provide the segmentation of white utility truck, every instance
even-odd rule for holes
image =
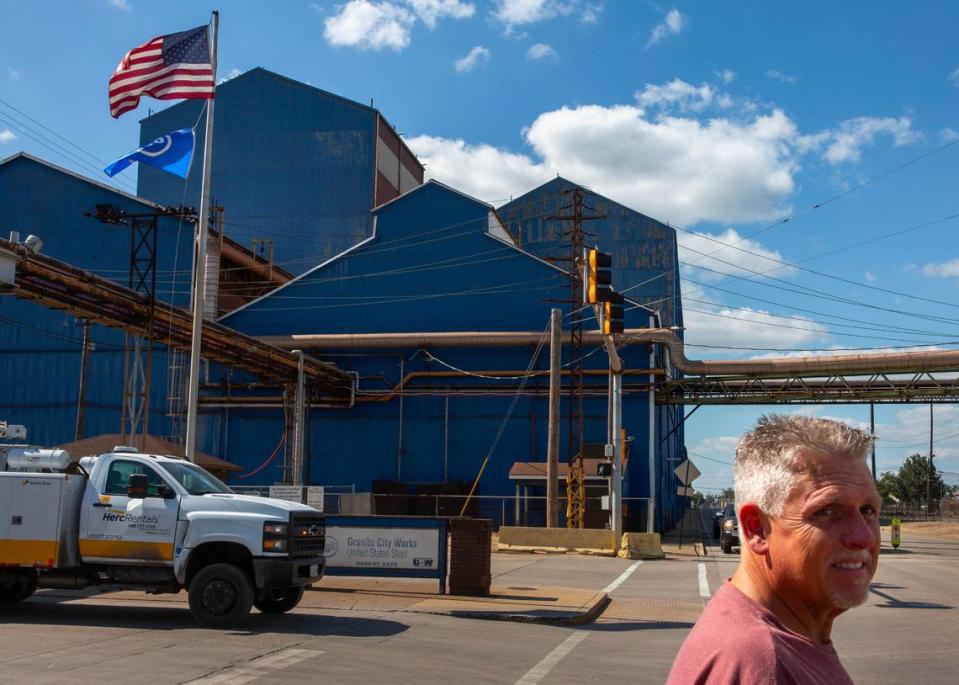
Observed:
[[[77,589],[99,585],[112,589],[142,589],[150,593],[174,593],[186,588],[192,614],[204,625],[227,628],[245,618],[253,605],[265,613],[284,613],[298,604],[306,586],[321,579],[324,564],[325,522],[321,512],[296,502],[236,494],[205,470],[181,458],[139,453],[135,448],[117,447],[112,452],[73,463],[66,451],[7,446],[0,454],[0,604],[27,599],[38,588]]]

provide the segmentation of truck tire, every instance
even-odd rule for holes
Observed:
[[[265,590],[260,598],[254,601],[254,606],[261,612],[265,614],[282,614],[296,607],[303,597],[305,588],[302,586],[294,586],[279,590]]]
[[[722,543],[721,548],[724,554],[732,554],[733,549],[731,544],[727,543]]]
[[[36,586],[34,583],[24,582],[19,582],[6,585],[0,585],[0,604],[12,604],[20,602],[28,598],[34,593]]]
[[[201,569],[192,580],[189,586],[189,606],[194,616],[201,624],[212,627],[225,628],[233,626],[241,621],[249,614],[253,600],[253,586],[247,575],[235,565],[227,563],[216,563]]]

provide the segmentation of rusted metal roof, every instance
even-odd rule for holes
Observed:
[[[514,462],[509,473],[509,479],[514,480],[540,480],[545,481],[547,476],[547,462]],[[606,478],[597,475],[597,465],[606,459],[587,458],[583,460],[586,480],[606,480]],[[560,462],[557,469],[557,479],[565,481],[568,474],[568,463]]]
[[[72,461],[77,461],[81,458],[87,456],[97,456],[113,451],[116,446],[124,445],[124,438],[119,434],[103,434],[63,444],[56,446],[69,451]],[[185,455],[184,447],[149,434],[144,437],[142,452],[148,454],[164,455],[181,457]],[[196,463],[209,471],[220,472],[243,472],[242,468],[223,459],[198,451],[195,453]],[[126,438],[126,443],[139,448],[139,438],[134,439],[131,443],[130,438]]]

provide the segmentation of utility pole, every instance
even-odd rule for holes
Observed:
[[[547,528],[558,528],[558,466],[560,406],[561,368],[561,354],[562,350],[561,337],[562,317],[560,308],[552,308],[551,315],[550,361],[547,466]]]
[[[93,348],[89,338],[90,334],[90,325],[89,321],[84,320],[80,366],[80,372],[74,440],[77,441],[83,439],[87,394],[89,359],[89,355]]]
[[[928,517],[932,512],[932,490],[933,460],[934,456],[933,451],[933,404],[929,403],[929,449],[927,477],[926,500],[926,511]]]
[[[569,257],[571,282],[570,307],[570,351],[569,424],[567,448],[569,464],[569,474],[567,480],[567,528],[585,528],[585,497],[583,453],[584,449],[583,430],[584,367],[582,336],[583,332],[584,270],[585,264],[583,246],[583,221],[603,219],[605,215],[584,216],[584,209],[593,209],[585,203],[585,191],[581,186],[576,187],[563,191],[563,195],[573,195],[571,204],[562,206],[564,210],[572,209],[572,215],[550,215],[549,220],[573,223],[570,235],[571,252]]]
[[[870,401],[870,435],[874,437],[871,446],[871,458],[872,474],[874,481],[877,481],[876,466],[875,428],[874,413],[874,403]]]

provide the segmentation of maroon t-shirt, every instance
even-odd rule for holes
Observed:
[[[852,681],[841,664],[832,643],[820,644],[789,630],[779,622],[772,613],[748,597],[727,580],[710,601],[684,642],[672,666],[667,685],[744,684],[851,684]]]

